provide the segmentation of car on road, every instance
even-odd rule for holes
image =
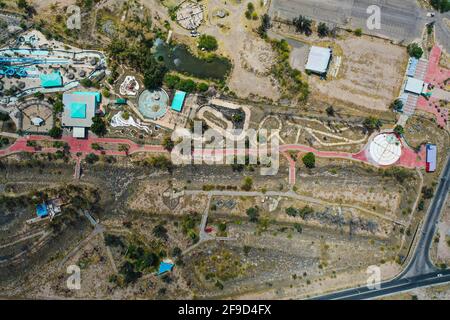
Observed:
[[[438,279],[439,278],[443,276],[442,274],[437,274]]]
[[[428,12],[427,15],[427,17],[434,17],[435,15],[435,13],[433,12]]]

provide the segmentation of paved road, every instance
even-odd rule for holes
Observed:
[[[450,270],[441,271],[436,269],[433,265],[430,259],[429,252],[435,234],[436,226],[439,220],[440,213],[448,195],[450,182],[450,157],[448,157],[446,165],[441,176],[440,182],[432,202],[428,210],[428,213],[423,225],[415,251],[410,262],[402,273],[393,280],[382,283],[380,289],[376,290],[371,290],[366,287],[356,288],[341,291],[314,298],[324,300],[334,299],[338,300],[347,299],[369,299],[413,289],[416,288],[436,284],[450,282]]]
[[[427,17],[427,11],[419,7],[416,0],[272,0],[269,13],[272,17],[277,16],[281,18],[290,20],[301,14],[320,21],[346,28],[349,27],[353,29],[362,28],[365,33],[387,37],[396,41],[401,42],[408,43],[416,39],[420,39],[426,23],[436,20],[436,33],[438,41],[449,53],[450,45],[450,35],[448,27],[443,20],[444,16],[449,17],[449,13],[444,15],[436,13],[436,18],[431,18]],[[381,30],[369,30],[366,25],[367,20],[369,16],[366,9],[372,5],[376,5],[380,7],[381,11]]]

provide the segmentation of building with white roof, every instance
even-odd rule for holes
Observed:
[[[424,81],[415,78],[409,77],[408,78],[405,87],[405,91],[408,92],[413,93],[418,95],[422,94],[423,90],[425,84]]]
[[[306,64],[305,69],[311,72],[316,73],[321,75],[325,74],[328,70],[332,55],[332,50],[329,48],[327,48],[312,46],[309,54],[307,63]]]

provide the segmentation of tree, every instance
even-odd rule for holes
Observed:
[[[106,125],[102,118],[99,116],[94,116],[92,119],[93,122],[90,129],[95,134],[99,136],[102,136],[106,134],[107,130]]]
[[[180,81],[180,77],[176,75],[168,74],[166,74],[164,78],[164,83],[166,84],[168,88],[173,89],[177,87]]]
[[[434,191],[432,187],[430,187],[424,186],[422,189],[423,198],[426,199],[431,199],[433,197],[434,193]]]
[[[326,112],[328,116],[332,117],[335,116],[335,112],[334,107],[330,105],[330,106],[326,108]]]
[[[199,83],[197,86],[197,90],[200,92],[206,92],[209,88],[208,84],[207,84],[203,82]]]
[[[152,90],[157,89],[161,87],[164,79],[164,77],[167,71],[166,67],[161,63],[157,62],[152,58],[150,58],[154,61],[152,63],[148,63],[144,71],[144,85],[148,90]]]
[[[53,105],[53,109],[55,113],[60,113],[64,111],[64,105],[62,101],[58,99]]]
[[[362,36],[363,32],[361,28],[359,28],[355,30],[354,33],[355,35],[359,37]]]
[[[8,121],[10,118],[9,114],[4,112],[0,112],[0,121]]]
[[[166,150],[170,152],[174,148],[175,144],[173,140],[172,140],[170,136],[166,136],[163,138],[162,145]]]
[[[400,136],[404,134],[404,130],[403,126],[399,125],[397,125],[394,129],[394,133],[395,133]]]
[[[241,187],[242,190],[246,191],[250,191],[252,189],[253,181],[251,177],[247,176],[244,179],[243,183]]]
[[[95,155],[97,154],[91,153],[87,155],[85,159],[87,163],[92,164],[98,161],[99,161],[99,156]]]
[[[246,210],[246,213],[249,218],[249,221],[252,222],[257,222],[259,217],[259,209],[256,207],[251,207]]]
[[[380,120],[374,117],[370,116],[371,117],[367,117],[363,122],[363,126],[369,131],[379,130],[381,128],[382,124]]]
[[[412,43],[407,46],[407,48],[408,54],[412,57],[417,58],[415,59],[419,59],[422,57],[423,53],[423,51],[421,47],[416,43]]]
[[[165,240],[169,239],[168,238],[167,230],[163,225],[159,224],[154,227],[152,232],[154,236],[155,236],[161,239]]]
[[[430,3],[433,8],[441,12],[442,13],[446,13],[444,12],[450,11],[450,1],[448,0],[430,0]]]
[[[125,152],[128,156],[129,149],[129,145],[127,144],[120,144],[118,148],[118,151],[123,152]]]
[[[217,42],[216,38],[210,35],[209,35],[204,34],[200,36],[199,39],[198,47],[206,50],[207,51],[213,51],[217,50],[218,46],[218,42]]]
[[[322,21],[318,26],[318,33],[319,37],[325,37],[329,35],[330,31],[329,27],[324,23]]]
[[[261,23],[259,27],[258,28],[258,35],[259,33],[260,37],[265,38],[267,37],[267,31],[271,28],[272,24],[271,23],[271,19],[269,15],[267,14],[265,14],[261,16]]]
[[[314,153],[310,152],[309,151],[302,159],[302,161],[307,168],[314,168],[315,166],[315,157]]]
[[[55,126],[51,128],[48,133],[49,133],[49,136],[55,139],[57,139],[61,138],[63,130],[59,127]]]
[[[293,25],[295,26],[296,30],[296,32],[302,33],[308,36],[310,36],[312,33],[312,20],[301,15],[298,17],[293,19]]]
[[[398,112],[402,112],[404,104],[402,100],[401,99],[398,99],[394,100],[391,104],[391,106],[390,106],[393,111]]]

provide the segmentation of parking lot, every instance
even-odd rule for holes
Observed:
[[[387,37],[399,42],[403,41],[408,42],[421,37],[421,33],[426,21],[426,14],[418,6],[416,0],[306,0],[272,0],[269,13],[273,17],[290,20],[299,15],[307,16],[317,21],[321,21],[352,29],[361,28],[367,33]],[[381,30],[369,30],[366,26],[366,22],[369,15],[366,11],[370,5],[378,5],[381,9]]]

